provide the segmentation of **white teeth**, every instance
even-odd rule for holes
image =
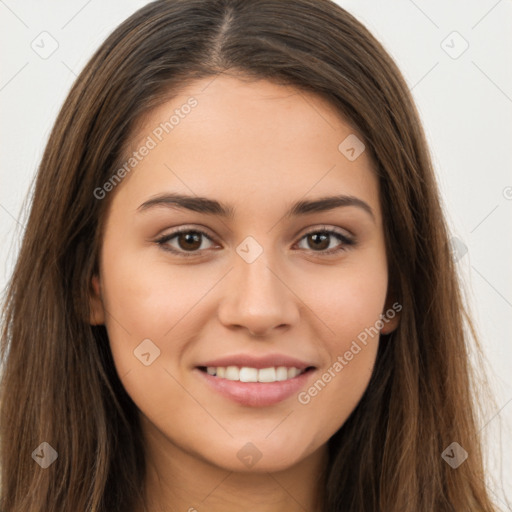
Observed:
[[[288,371],[286,367],[281,367],[283,366],[276,368],[276,380],[278,381],[282,381],[287,380],[288,376]]]
[[[298,375],[299,375],[300,372],[301,371],[294,367],[288,369],[288,374],[287,372],[288,379],[293,378]]]
[[[220,367],[209,367],[206,368],[206,372],[210,375],[233,381],[248,382],[265,382],[267,383],[291,379],[303,373],[306,370],[301,370],[295,367],[286,367],[282,366],[278,367],[271,367],[260,369],[249,367],[242,367],[240,368],[236,366]]]
[[[259,373],[257,369],[248,367],[242,367],[239,372],[239,380],[242,382],[258,382],[258,373]]]
[[[275,382],[276,380],[276,371],[274,367],[272,367],[268,368],[260,369],[258,373],[258,381],[261,382]]]
[[[238,367],[234,366],[227,366],[225,374],[225,378],[228,380],[239,380],[240,372]]]

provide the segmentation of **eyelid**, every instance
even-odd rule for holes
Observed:
[[[309,234],[320,232],[333,232],[347,239],[354,239],[355,235],[346,229],[341,228],[322,224],[309,228],[300,235],[301,239]]]

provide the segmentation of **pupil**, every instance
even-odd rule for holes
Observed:
[[[311,239],[315,240],[314,241],[314,245],[318,248],[322,249],[326,249],[329,245],[328,241],[329,235],[324,233],[318,234],[319,233],[311,235],[310,234]],[[320,241],[320,244],[317,243],[317,241]],[[327,240],[327,244],[325,243]]]
[[[181,234],[179,238],[180,239],[180,247],[183,249],[197,249],[201,246],[200,241],[201,234],[196,232],[188,232],[190,233]],[[181,243],[184,239],[185,241],[185,245],[184,247]]]

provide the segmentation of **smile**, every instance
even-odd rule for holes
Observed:
[[[282,366],[261,368],[229,366],[225,367],[202,366],[194,369],[196,373],[205,383],[208,389],[225,398],[240,405],[251,407],[264,407],[277,404],[297,394],[302,389],[306,388],[309,380],[316,371],[316,367],[307,367],[303,369]]]
[[[222,367],[210,367],[200,367],[200,370],[205,371],[210,375],[232,381],[269,383],[289,380],[296,377],[309,369],[309,367],[305,369],[301,369],[294,367],[287,367],[283,366],[263,368],[243,367],[232,366]]]

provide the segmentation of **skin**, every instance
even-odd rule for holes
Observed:
[[[189,84],[178,96],[149,113],[132,140],[128,154],[192,95],[199,104],[155,147],[117,187],[107,215],[98,276],[94,276],[91,324],[106,324],[116,368],[126,390],[140,410],[148,463],[146,510],[267,511],[320,511],[318,498],[329,438],[341,427],[362,396],[368,384],[378,349],[378,336],[370,338],[366,346],[307,404],[299,403],[296,393],[280,403],[263,407],[241,406],[211,389],[197,374],[194,366],[209,359],[241,352],[256,355],[279,353],[305,360],[316,367],[302,390],[306,390],[346,352],[360,333],[374,324],[394,301],[388,295],[388,275],[377,179],[366,151],[351,162],[337,149],[340,142],[355,131],[321,97],[263,80],[249,82],[234,76],[221,75]],[[138,210],[142,202],[168,192],[205,196],[234,207],[233,219],[164,206]],[[289,218],[284,215],[294,202],[345,193],[369,204],[374,217],[355,205]],[[193,258],[171,254],[154,240],[182,226],[204,229],[212,239],[199,237]],[[160,356],[147,367],[134,356],[134,349],[148,337],[160,349]],[[332,235],[320,248],[305,234],[331,228],[357,240],[349,247]],[[235,248],[250,234],[264,252],[251,264],[240,257]],[[250,441],[262,456],[251,468],[245,465],[236,455]],[[191,246],[181,236],[166,243],[183,254]],[[380,330],[387,334],[397,327],[398,314]],[[328,257],[326,249],[346,248]]]

